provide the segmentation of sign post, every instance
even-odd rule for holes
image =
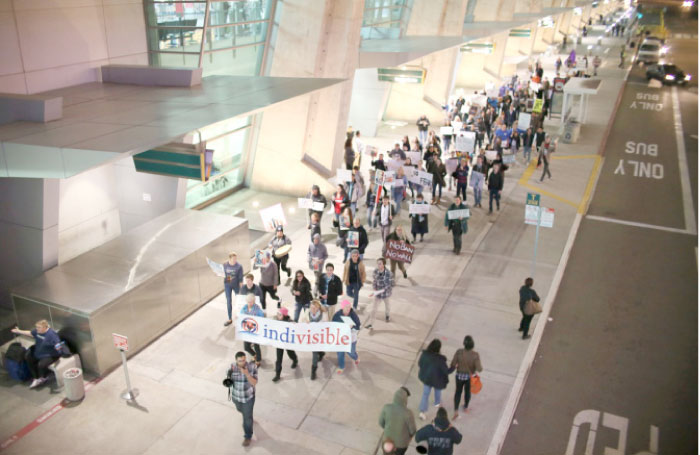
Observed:
[[[126,353],[128,350],[128,337],[126,336],[113,333],[113,342],[116,348],[119,349],[124,369],[126,384],[127,388],[120,396],[123,400],[132,401],[139,395],[138,389],[132,389],[130,382],[127,365]]]
[[[526,206],[526,211],[529,206],[536,207],[537,213],[537,219],[535,241],[533,257],[531,272],[530,276],[534,278],[536,266],[537,252],[538,244],[539,232],[541,217],[540,198],[540,194],[534,193],[528,193],[527,197]]]

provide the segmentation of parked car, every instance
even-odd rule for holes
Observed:
[[[645,64],[649,64],[658,63],[662,55],[663,49],[662,51],[663,46],[659,42],[655,40],[644,40],[640,46],[637,54],[636,61]]]
[[[674,64],[660,64],[652,65],[647,68],[646,74],[647,80],[655,79],[660,81],[664,84],[680,84],[685,85],[691,79],[691,75],[687,74]]]

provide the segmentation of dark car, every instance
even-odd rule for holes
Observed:
[[[691,76],[686,74],[678,67],[672,64],[658,64],[649,66],[646,72],[646,76],[648,80],[655,79],[660,81],[664,84],[681,84],[685,85],[691,78]]]

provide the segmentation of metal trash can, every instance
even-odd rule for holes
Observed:
[[[564,131],[562,137],[563,142],[568,144],[574,143],[578,140],[580,133],[581,124],[574,119],[570,119],[565,123],[564,127]]]
[[[68,401],[79,401],[84,398],[85,392],[82,369],[78,368],[70,368],[63,373],[65,397]]]

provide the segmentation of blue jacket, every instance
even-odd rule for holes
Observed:
[[[428,455],[453,455],[453,445],[461,443],[462,437],[460,432],[455,428],[451,426],[449,422],[445,419],[436,418],[432,424],[429,424],[418,430],[415,436],[415,442],[428,441]]]
[[[40,335],[36,329],[32,329],[31,333],[35,340],[34,350],[33,354],[36,359],[39,359],[53,357],[55,358],[60,357],[60,352],[56,350],[55,346],[61,342],[61,341],[58,335],[53,329],[49,328],[47,332]]]
[[[449,381],[449,375],[454,369],[448,368],[446,356],[423,350],[419,359],[419,378],[422,383],[431,387],[442,390],[446,388]]]
[[[232,265],[227,261],[223,265],[225,276],[225,283],[231,286],[237,293],[241,283],[243,280],[243,269],[241,264],[237,262],[236,264]]]
[[[361,322],[353,308],[347,317],[350,317],[355,324],[354,329],[359,331],[361,327]],[[331,322],[345,323],[342,318],[343,315],[342,310],[335,312]]]

